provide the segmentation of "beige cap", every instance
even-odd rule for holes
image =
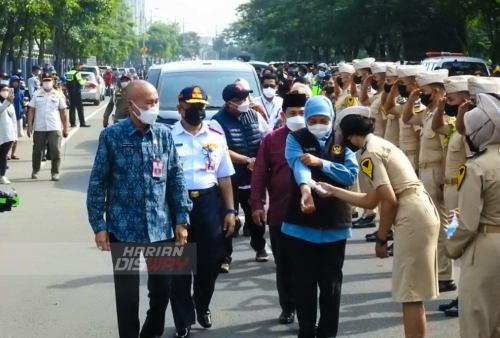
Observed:
[[[399,78],[403,78],[412,76],[416,76],[416,74],[425,70],[426,69],[422,66],[415,65],[409,66],[402,66],[402,65],[397,67],[397,75]]]
[[[422,71],[415,74],[415,78],[417,83],[420,87],[428,85],[435,83],[439,83],[444,84],[444,80],[447,78],[449,73],[447,69],[439,69],[441,70],[429,71]]]
[[[371,64],[375,62],[375,58],[363,58],[365,59],[355,60],[353,61],[353,65],[356,71],[357,70],[358,70],[366,68],[370,68]]]
[[[353,65],[342,62],[338,64],[339,68],[339,72],[342,73],[346,73],[353,74],[355,73],[355,69],[354,69]]]
[[[455,76],[449,77],[444,80],[444,84],[446,92],[449,93],[453,93],[467,91],[468,93],[468,82],[469,78],[475,77],[473,76],[467,75],[469,76]]]
[[[352,106],[354,107],[349,107],[344,109],[336,116],[335,123],[335,129],[339,129],[340,124],[343,119],[344,118],[349,115],[359,115],[367,117],[370,117],[370,108],[366,107],[358,106]]]
[[[381,73],[386,73],[387,69],[387,66],[392,64],[393,63],[381,62],[373,62],[370,66],[370,67],[372,74]]]
[[[387,63],[386,66],[386,75],[389,76],[393,76],[397,77],[398,76],[397,69],[397,65],[393,63]]]
[[[471,95],[475,95],[479,93],[500,94],[500,78],[488,77],[476,77],[474,76],[468,79],[468,89]]]

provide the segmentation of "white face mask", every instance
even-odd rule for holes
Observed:
[[[0,94],[1,97],[5,99],[9,96],[9,92],[8,90],[6,91],[2,91]]]
[[[9,83],[9,81],[7,80],[2,80],[1,79],[0,84],[3,84],[8,85]]]
[[[142,109],[138,107],[136,106],[134,102],[134,105],[138,108],[141,113],[140,117],[133,111],[134,115],[142,122],[149,125],[154,124],[159,114],[159,107],[155,106],[147,110]]]
[[[247,98],[247,100],[240,105],[239,105],[237,109],[238,109],[238,111],[242,113],[246,113],[248,111],[250,104],[249,100]]]
[[[328,125],[322,124],[317,124],[312,126],[308,126],[308,130],[318,139],[322,139],[323,138],[332,130],[332,126],[331,121]]]
[[[125,82],[121,82],[121,88],[124,89],[127,87],[130,82],[131,81],[127,81]]]
[[[265,88],[263,89],[263,93],[265,97],[270,98],[274,97],[276,94],[276,89],[275,89],[268,87],[270,88]]]
[[[294,117],[288,118],[286,121],[286,126],[293,132],[303,128],[305,128],[305,123],[306,125],[305,118],[302,116],[296,116]]]
[[[51,82],[43,82],[43,87],[45,90],[49,90],[53,88],[53,83]]]

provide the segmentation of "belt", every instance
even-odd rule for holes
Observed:
[[[419,167],[420,169],[424,169],[428,168],[437,169],[442,168],[442,163],[440,162],[433,162],[429,163],[419,163]]]
[[[500,233],[500,226],[495,225],[481,224],[480,224],[478,228],[478,233],[484,233],[482,234],[493,233]]]
[[[199,197],[208,195],[214,192],[215,191],[217,186],[215,185],[212,187],[207,189],[195,190],[189,190],[189,197],[192,198],[197,198]]]
[[[403,151],[405,155],[415,155],[415,156],[419,155],[417,150],[409,150],[407,151]]]
[[[444,184],[449,185],[457,185],[458,183],[458,178],[445,178],[444,180]]]
[[[398,200],[404,197],[411,196],[409,195],[417,194],[422,191],[422,188],[420,187],[413,187],[405,189],[403,192],[402,192],[396,195],[396,197]]]

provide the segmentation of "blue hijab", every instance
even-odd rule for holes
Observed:
[[[320,115],[325,116],[330,118],[332,125],[332,130],[323,138],[318,140],[322,148],[324,148],[325,143],[329,136],[330,136],[333,129],[333,123],[335,114],[334,113],[332,104],[331,100],[323,96],[314,96],[307,101],[305,107],[305,111],[304,113],[306,121],[306,128],[309,128],[307,121],[310,117]]]

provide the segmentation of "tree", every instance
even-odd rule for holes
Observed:
[[[178,46],[178,38],[180,30],[178,25],[173,23],[165,24],[167,23],[156,22],[151,25],[146,36],[146,45],[149,50],[148,53],[156,58],[163,58],[168,60],[173,58]]]
[[[196,32],[188,32],[179,35],[178,42],[179,47],[178,54],[180,54],[187,58],[191,58],[193,54],[198,55],[199,54],[200,44],[199,40],[200,38]]]

